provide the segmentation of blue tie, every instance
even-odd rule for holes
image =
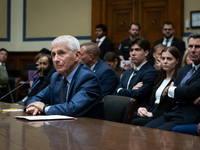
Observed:
[[[166,39],[166,48],[168,43],[168,41],[170,40]]]
[[[190,77],[191,79],[191,75],[192,77],[194,70],[195,72],[195,67],[193,67],[186,75],[182,80],[180,86],[184,86],[186,82]]]
[[[67,92],[68,88],[67,84],[68,82],[65,77],[63,80],[63,87],[61,92],[61,96],[60,100],[61,98],[61,103],[65,103],[66,101]]]

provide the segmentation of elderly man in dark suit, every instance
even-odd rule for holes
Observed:
[[[102,98],[102,94],[99,80],[97,76],[85,65],[79,64],[80,54],[80,47],[79,43],[77,39],[71,36],[60,36],[55,39],[52,43],[52,49],[51,53],[54,66],[57,72],[53,73],[51,80],[50,85],[35,96],[29,98],[27,103],[26,112],[34,115],[44,113],[48,115],[59,115],[80,116],[84,116],[103,119],[104,118]]]
[[[152,88],[157,77],[158,73],[156,69],[146,61],[149,53],[150,47],[150,45],[148,41],[141,37],[136,37],[136,38],[132,40],[129,46],[131,63],[132,61],[133,65],[133,68],[126,71],[122,74],[122,77],[118,86],[115,92],[115,94],[123,96],[127,96],[135,98],[137,101],[137,107],[146,106],[150,105],[149,104],[149,98],[151,94],[153,88]]]
[[[112,51],[114,50],[114,46],[113,45],[106,37],[107,32],[107,28],[106,26],[102,24],[98,24],[97,26],[96,24],[96,28],[95,33],[97,38],[94,42],[97,44],[100,49],[100,59],[102,59],[103,61],[104,56],[107,52]]]
[[[87,42],[89,43],[83,43],[81,46],[80,53],[81,51],[81,63],[85,63],[99,78],[101,84],[103,95],[104,96],[108,95],[112,95],[115,90],[116,86],[117,86],[119,81],[118,82],[118,77],[114,70],[109,66],[106,64],[100,59],[99,60],[100,54],[100,50],[96,44],[92,42]]]
[[[167,113],[145,125],[147,127],[155,128],[165,130],[172,130],[172,128],[178,125],[189,124],[195,124],[199,123],[200,119],[200,92],[199,94],[200,88],[200,32],[194,32],[193,34],[192,32],[188,38],[189,45],[188,48],[188,54],[190,58],[193,62],[193,64],[184,66],[184,67],[180,69],[177,75],[177,77],[174,83],[173,83],[165,89],[162,95],[165,96],[167,93],[170,98],[173,98],[175,102],[176,100],[177,106]]]
[[[173,22],[168,21],[164,23],[163,26],[162,32],[164,36],[165,37],[161,39],[156,41],[154,45],[155,47],[157,44],[161,44],[166,45],[166,47],[170,46],[174,46],[179,49],[180,52],[183,57],[184,52],[186,48],[185,47],[185,42],[179,39],[174,37],[174,27],[172,23]]]

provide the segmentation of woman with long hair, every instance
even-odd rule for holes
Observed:
[[[152,120],[162,115],[162,113],[163,113],[169,110],[173,107],[173,99],[172,99],[167,96],[163,97],[162,94],[165,88],[171,84],[171,82],[173,82],[177,74],[178,69],[181,67],[181,56],[179,51],[176,47],[170,46],[171,47],[167,47],[162,51],[161,56],[161,70],[159,71],[159,75],[154,85],[154,90],[151,96],[149,101],[150,103],[150,107],[142,107],[138,108],[137,113],[136,115],[135,113],[135,117],[132,121],[132,124],[137,125],[143,126]]]

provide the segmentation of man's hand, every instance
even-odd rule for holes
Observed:
[[[137,114],[141,117],[146,117],[147,113],[147,109],[143,107],[140,107],[138,110]]]
[[[143,82],[138,82],[132,89],[132,90],[136,90],[143,86]]]
[[[174,86],[174,82],[171,82],[171,84],[165,88],[162,94],[163,97],[167,95],[168,93],[168,89],[172,86]]]
[[[199,134],[200,136],[200,124],[199,122],[197,129],[197,131]]]
[[[161,68],[161,63],[159,59],[155,62],[155,66],[156,70],[160,70]]]
[[[41,102],[36,102],[29,104],[27,107],[26,112],[29,113],[33,114],[34,115],[43,113],[43,109],[45,104]]]
[[[146,108],[142,107],[141,106],[138,110],[138,112],[137,112],[140,117],[153,117],[153,115],[150,111],[149,113]]]
[[[38,110],[39,109],[33,106],[30,106],[30,107],[26,109],[26,112],[31,114],[34,115],[40,114],[42,113]]]
[[[200,97],[199,97],[193,101],[193,104],[200,106]]]

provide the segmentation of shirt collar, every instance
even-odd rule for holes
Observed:
[[[71,82],[75,73],[79,66],[79,64],[66,78],[66,81],[67,79],[68,83],[72,83]],[[64,77],[63,76],[63,78],[64,78]]]
[[[192,67],[196,67],[195,68],[196,71],[200,66],[200,64],[196,65],[195,66],[193,62]]]
[[[98,62],[98,61],[90,68],[93,72],[95,66]]]
[[[99,39],[97,37],[96,41],[100,41],[101,42],[105,40],[106,36],[103,36],[103,37]]]
[[[172,41],[174,37],[173,35],[172,37],[168,39],[168,42],[172,42]],[[167,39],[166,38],[165,36],[164,39],[165,43]]]
[[[138,71],[140,70],[140,68],[148,61],[145,61],[145,62],[140,65],[141,66],[135,67],[135,66],[134,64],[134,69]]]

